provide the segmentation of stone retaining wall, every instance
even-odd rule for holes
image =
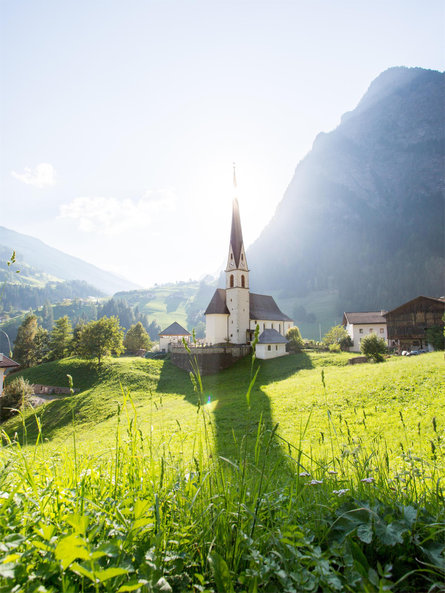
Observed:
[[[192,357],[196,359],[201,376],[215,374],[231,366],[238,360],[251,353],[251,347],[247,345],[236,346],[232,345],[220,345],[222,346],[198,347],[190,347],[191,354],[189,354],[184,347],[175,346],[171,347],[170,354],[171,362],[177,366],[189,372],[192,370],[190,359]]]
[[[355,364],[365,363],[367,362],[367,358],[364,356],[360,356],[356,357],[349,359],[348,363],[352,365]]]
[[[48,394],[61,394],[68,395],[71,393],[70,388],[66,387],[50,386],[38,384],[34,384],[32,385],[35,395]],[[79,389],[73,389],[74,393],[79,392]]]

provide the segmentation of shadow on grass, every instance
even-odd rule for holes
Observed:
[[[263,388],[268,384],[285,379],[300,370],[314,368],[311,359],[305,352],[267,361],[256,361],[254,371],[260,366],[257,378],[250,395],[250,407],[246,398],[251,378],[251,357],[249,356],[236,363],[230,368],[213,375],[202,377],[203,389],[202,402],[211,411],[212,425],[215,440],[216,452],[219,456],[233,460],[239,460],[245,455],[252,461],[255,456],[255,450],[259,441],[263,456],[266,452],[273,466],[285,471],[289,462],[281,442],[274,433],[275,424],[272,416],[271,403]],[[178,378],[182,375],[184,389],[182,393],[187,401],[198,406],[198,397],[186,372],[168,362],[163,366],[157,390],[162,393],[172,393],[172,386],[178,385]]]

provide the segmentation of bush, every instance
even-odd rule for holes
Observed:
[[[21,377],[17,377],[4,387],[3,394],[0,398],[0,422],[5,420],[17,413],[16,410],[23,409],[29,402],[29,398],[33,393],[33,387],[29,382]]]
[[[288,345],[288,350],[292,352],[300,352],[303,348],[304,344],[299,328],[295,326],[289,329],[286,334],[286,338],[289,340]]]
[[[387,345],[384,339],[379,337],[376,334],[372,333],[363,338],[361,345],[361,352],[368,360],[371,359],[376,362],[380,362],[384,360],[383,355],[388,352]]]

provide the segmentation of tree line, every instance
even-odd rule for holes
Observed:
[[[38,322],[36,315],[30,313],[19,327],[14,346],[13,357],[22,367],[31,367],[42,363],[75,355],[85,358],[97,358],[99,365],[104,356],[112,354],[118,356],[125,351],[130,354],[134,354],[141,350],[148,350],[152,345],[149,335],[140,321],[132,325],[125,334],[116,316],[103,316],[99,319],[77,325],[73,328],[69,318],[65,316],[57,319],[51,332],[43,328]]]

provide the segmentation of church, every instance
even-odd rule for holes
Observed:
[[[232,222],[228,257],[225,272],[226,288],[216,290],[205,312],[206,324],[206,342],[213,345],[224,343],[229,343],[237,345],[249,344],[254,340],[255,328],[259,325],[259,339],[256,349],[256,356],[260,359],[268,359],[286,355],[286,333],[294,325],[292,320],[280,310],[272,296],[251,293],[249,289],[249,273],[243,241],[238,200],[234,197],[232,207]]]

